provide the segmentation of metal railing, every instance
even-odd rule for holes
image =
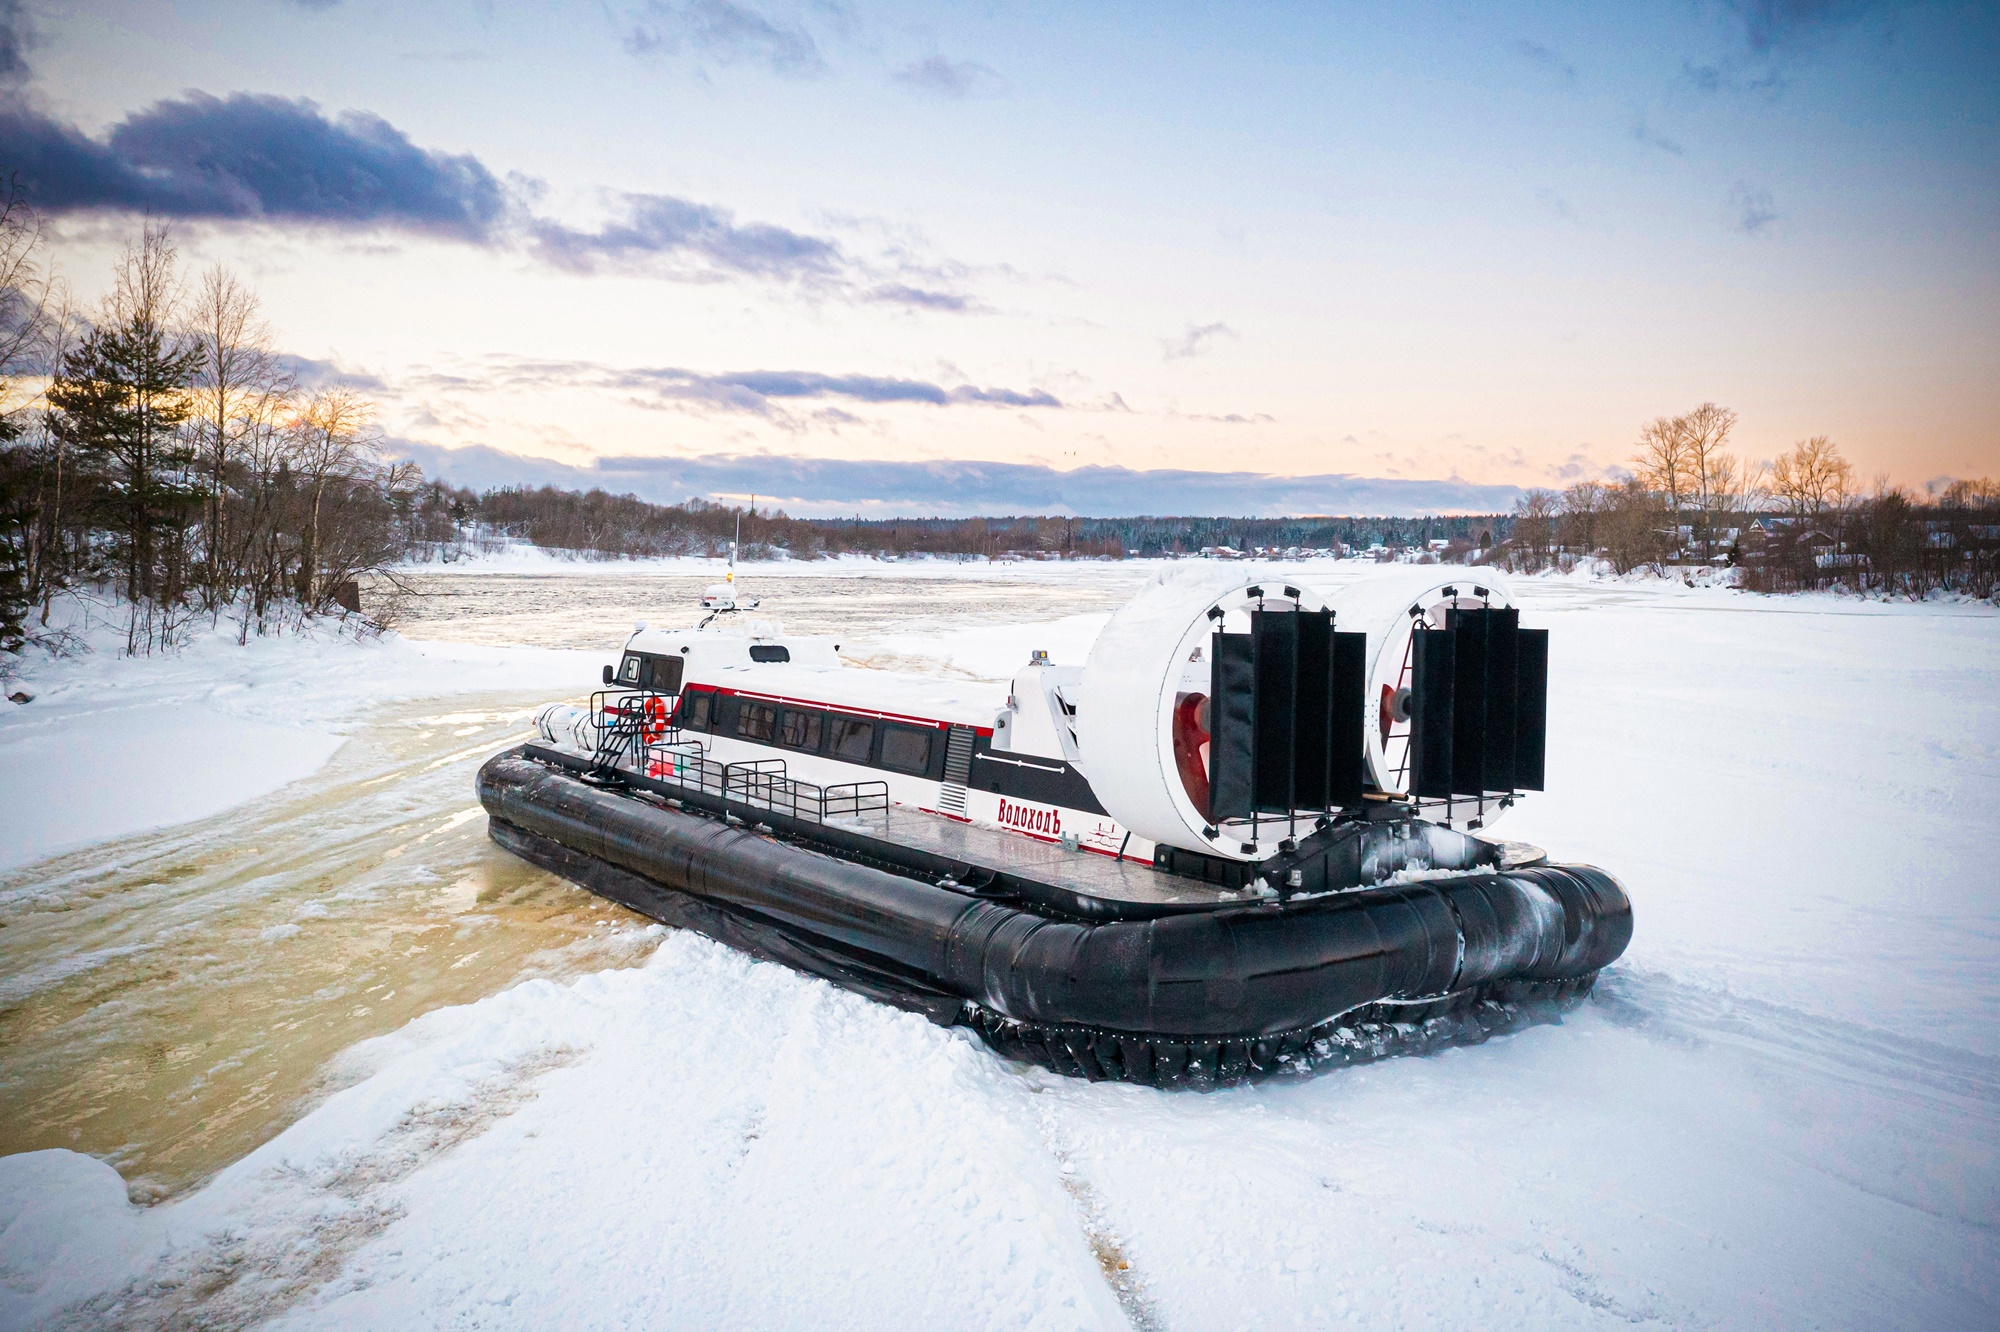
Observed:
[[[649,747],[645,775],[721,800],[726,812],[734,807],[772,812],[812,823],[870,825],[886,819],[889,802],[887,782],[875,781],[822,785],[790,777],[785,760],[776,758],[725,763],[706,757],[694,743]]]
[[[598,739],[592,770],[606,774],[623,767],[644,770],[647,751],[657,746],[672,746],[682,743],[680,728],[672,724],[678,699],[673,696],[637,690],[598,690],[590,696],[590,710]]]
[[[687,737],[672,723],[676,698],[638,691],[600,691],[592,695],[591,710],[598,727],[599,743],[593,767],[600,772],[627,771],[721,800],[726,813],[732,807],[766,811],[820,824],[868,826],[886,820],[889,801],[886,781],[865,781],[824,786],[790,777],[785,759],[775,758],[724,763],[708,757],[704,743]]]

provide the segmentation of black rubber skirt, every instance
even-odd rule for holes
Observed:
[[[1066,1073],[1163,1085],[1204,1085],[1475,1040],[1581,998],[1601,968],[1622,954],[1633,930],[1629,900],[1614,878],[1592,867],[1544,865],[1502,873],[1458,876],[1285,903],[1226,904],[1213,911],[1130,921],[1072,922],[825,854],[733,825],[598,787],[513,751],[487,761],[477,780],[496,843],[631,909],[948,1023],[965,1023],[998,1049]]]

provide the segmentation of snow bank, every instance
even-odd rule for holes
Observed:
[[[342,738],[319,730],[249,721],[202,702],[184,702],[157,716],[144,716],[127,697],[116,707],[93,710],[85,703],[51,708],[29,717],[0,719],[0,870],[97,841],[205,817],[284,786],[317,770],[341,746]]]
[[[237,644],[231,628],[200,632],[179,652],[136,658],[122,656],[123,635],[115,625],[85,620],[83,605],[70,604],[78,648],[60,659],[31,651],[4,691],[32,695],[29,704],[0,703],[0,871],[91,843],[212,815],[285,786],[320,769],[367,708],[387,700],[492,689],[572,691],[590,679],[601,654],[408,642],[393,634],[361,639],[326,620],[316,629]]]
[[[1076,1207],[1048,1208],[1064,1184],[1033,1120],[1012,1114],[1011,1073],[960,1036],[743,957],[695,936],[670,937],[645,968],[599,974],[567,987],[535,981],[476,1005],[436,1012],[351,1056],[375,1071],[186,1201],[142,1212],[127,1205],[109,1169],[68,1153],[41,1152],[0,1161],[0,1326],[28,1326],[76,1303],[90,1319],[240,1323],[288,1312],[278,1326],[417,1328],[465,1320],[509,1326],[1103,1327],[1119,1321]]]

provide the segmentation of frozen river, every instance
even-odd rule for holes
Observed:
[[[595,661],[576,661],[569,690],[465,691],[365,709],[332,762],[309,778],[220,816],[93,846],[0,877],[0,1094],[0,1153],[58,1146],[97,1154],[126,1172],[136,1197],[165,1197],[242,1156],[326,1090],[329,1057],[440,1005],[472,1000],[530,976],[572,977],[638,956],[643,922],[499,851],[487,841],[470,780],[479,760],[522,734],[540,703],[593,687]],[[875,634],[851,644],[856,661],[959,669],[892,634],[897,627],[1006,625],[1113,608],[1146,578],[1143,571],[1029,567],[955,579],[904,575],[767,579],[771,613],[801,632]],[[713,574],[629,573],[578,565],[552,573],[415,573],[401,632],[411,641],[586,649],[609,661],[635,621],[684,622]]]
[[[225,813],[80,848],[0,874],[0,1151],[59,1148],[0,1160],[0,1327],[70,1318],[79,1325],[1072,1327],[1495,1326],[1987,1327],[2000,1316],[2000,617],[1983,605],[1892,606],[1564,580],[1521,584],[1528,619],[1553,630],[1550,786],[1501,829],[1620,875],[1635,901],[1636,939],[1591,1002],[1564,1022],[1438,1055],[1204,1095],[1076,1083],[1005,1064],[970,1039],[609,908],[491,848],[469,789],[472,770],[558,688],[500,688],[484,675],[361,709],[325,768]],[[1039,646],[1078,660],[1097,624],[1152,572],[1129,564],[844,570],[754,576],[770,617],[837,637],[855,661],[991,677]],[[537,669],[580,692],[633,620],[673,623],[712,574],[578,569],[423,574],[402,628],[417,643],[591,649]],[[1366,571],[1343,565],[1298,575],[1342,582]]]

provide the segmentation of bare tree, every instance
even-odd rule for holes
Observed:
[[[47,244],[42,217],[23,199],[17,182],[10,181],[0,192],[0,421],[10,421],[31,402],[25,399],[31,377],[38,378],[44,362],[51,299],[58,296],[59,283],[47,254]]]
[[[55,275],[48,261],[41,217],[22,199],[17,183],[10,181],[0,196],[0,651],[19,652],[25,641],[27,607],[32,603],[39,519],[38,472],[30,447],[17,445],[27,428],[26,413],[39,393],[36,383],[49,328],[48,307]]]
[[[1561,495],[1561,509],[1563,516],[1561,541],[1565,547],[1574,546],[1581,557],[1593,557],[1598,548],[1598,519],[1610,507],[1610,493],[1605,483],[1595,480],[1586,480],[1572,484]]]
[[[1555,520],[1560,510],[1558,498],[1553,492],[1543,489],[1530,489],[1516,503],[1512,542],[1522,566],[1528,572],[1538,571],[1549,563],[1555,542],[1556,531]]]
[[[1667,515],[1663,493],[1653,488],[1640,478],[1634,478],[1610,490],[1605,511],[1597,522],[1604,548],[1616,572],[1625,574],[1643,565],[1657,564],[1663,556],[1662,526]]]
[[[40,601],[40,623],[45,629],[50,621],[54,595],[62,587],[64,570],[76,562],[66,557],[63,543],[70,513],[66,504],[73,489],[67,444],[61,432],[52,428],[53,408],[44,389],[35,428],[40,476],[36,480],[41,503],[29,547],[28,589],[30,602]],[[47,335],[43,343],[39,378],[46,386],[53,383],[88,327],[66,282],[53,288],[47,308]]]
[[[1740,462],[1726,448],[1738,417],[1734,411],[1709,402],[1676,419],[1690,478],[1697,539],[1704,561],[1712,556],[1715,521],[1726,509],[1745,474]]]
[[[318,578],[323,517],[330,487],[341,481],[358,479],[374,466],[380,445],[371,428],[375,405],[349,387],[333,386],[314,391],[293,421],[289,462],[307,496],[307,517],[303,525],[297,595],[310,608],[323,604],[330,591]]]
[[[1770,490],[1787,513],[1808,523],[1818,520],[1823,513],[1842,509],[1855,489],[1853,469],[1829,437],[1822,435],[1797,442],[1789,453],[1780,456],[1771,466]]]
[[[290,595],[295,582],[288,571],[294,551],[287,532],[286,502],[291,491],[290,458],[294,444],[292,392],[254,402],[255,413],[247,415],[234,447],[243,478],[241,493],[231,497],[236,512],[228,527],[230,538],[228,565],[236,577],[233,595],[247,594],[239,627],[239,641],[246,641],[253,624],[263,634],[272,606]]]
[[[217,614],[233,583],[230,532],[231,507],[226,501],[230,471],[250,434],[264,427],[292,389],[270,346],[270,330],[260,317],[258,297],[219,264],[205,273],[188,313],[192,339],[201,352],[201,374],[196,388],[193,427],[199,441],[204,488],[205,593],[212,614]]]
[[[1939,491],[1939,502],[1951,509],[1972,510],[2000,507],[2000,483],[1990,478],[1983,477],[1949,481]]]
[[[1683,417],[1657,417],[1642,428],[1635,461],[1638,479],[1648,488],[1661,496],[1668,512],[1676,521],[1686,505],[1693,488],[1693,462],[1690,456]]]

